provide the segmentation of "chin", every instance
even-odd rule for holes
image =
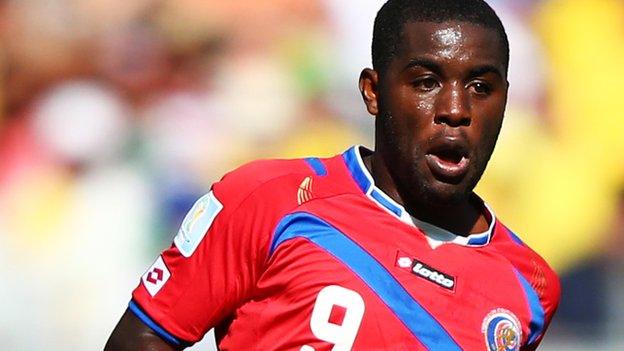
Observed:
[[[419,208],[428,207],[441,208],[453,206],[461,203],[467,200],[471,193],[471,189],[463,184],[453,184],[447,183],[434,179],[428,179],[422,176],[417,176],[410,179],[404,179],[403,184],[397,184],[401,193],[409,195],[403,199],[408,207]]]
[[[452,181],[443,179],[437,179],[431,173],[425,172],[415,172],[411,184],[416,184],[416,186],[411,188],[409,192],[411,199],[422,205],[431,206],[439,208],[450,207],[469,201],[474,188],[479,180],[481,173],[472,168],[464,177]]]
[[[467,200],[472,192],[459,184],[458,185],[442,183],[438,182],[438,184],[422,187],[421,198],[429,204],[436,207],[445,207],[459,204]]]

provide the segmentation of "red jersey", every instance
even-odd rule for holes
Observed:
[[[274,160],[254,162],[228,174],[194,205],[186,217],[171,247],[163,252],[143,276],[130,301],[130,309],[165,340],[175,345],[196,343],[210,329],[216,326],[218,347],[223,350],[482,350],[495,351],[535,349],[541,340],[559,302],[560,286],[556,275],[546,262],[500,222],[484,203],[483,211],[491,223],[488,231],[463,237],[414,219],[398,204],[376,187],[361,158],[361,152],[371,152],[361,147],[353,147],[340,156],[324,159]]]

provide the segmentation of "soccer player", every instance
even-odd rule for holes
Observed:
[[[179,350],[195,342],[214,326],[220,350],[489,350],[536,350],[558,305],[560,288],[557,276],[543,259],[497,219],[494,213],[473,191],[493,151],[503,119],[507,95],[508,42],[503,26],[494,11],[482,0],[390,0],[381,8],[375,21],[372,50],[373,68],[362,71],[359,86],[368,112],[376,117],[374,152],[358,145],[333,158],[256,161],[226,175],[190,209],[171,247],[163,252],[143,276],[125,312],[106,345],[106,350]]]

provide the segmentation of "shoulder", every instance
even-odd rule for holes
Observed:
[[[308,163],[303,157],[298,159],[265,159],[252,161],[242,165],[224,175],[221,180],[229,182],[252,187],[256,187],[262,184],[276,179],[299,174],[308,173],[310,169]]]
[[[217,182],[213,184],[211,190],[214,194],[229,210],[224,212],[232,211],[244,203],[247,208],[251,206],[254,212],[288,208],[292,209],[313,197],[329,197],[347,192],[354,192],[358,189],[349,176],[347,169],[344,163],[342,154],[330,157],[324,158],[311,157],[292,159],[272,159],[258,160],[247,163],[227,173]]]
[[[503,224],[499,222],[496,225],[495,234],[492,243],[496,250],[509,261],[516,271],[523,283],[528,285],[527,289],[532,289],[542,305],[547,318],[553,315],[559,304],[561,292],[561,287],[559,278],[556,272],[547,262],[544,258],[522,240],[521,237]]]
[[[255,193],[266,191],[268,189],[279,192],[280,186],[286,187],[290,184],[296,183],[303,174],[309,173],[309,167],[304,159],[267,159],[265,160],[256,160],[245,164],[227,173],[217,182],[213,184],[212,189],[219,198],[223,198],[232,203],[239,203]]]

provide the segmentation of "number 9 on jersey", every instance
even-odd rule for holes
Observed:
[[[364,302],[362,298],[357,292],[335,285],[324,287],[318,294],[310,320],[310,327],[314,335],[320,340],[334,344],[332,351],[347,351],[351,350],[359,329],[363,316],[365,308]],[[330,322],[330,317],[334,306],[339,306],[345,309],[344,319],[340,325]],[[299,351],[311,351],[315,349],[305,344]]]

